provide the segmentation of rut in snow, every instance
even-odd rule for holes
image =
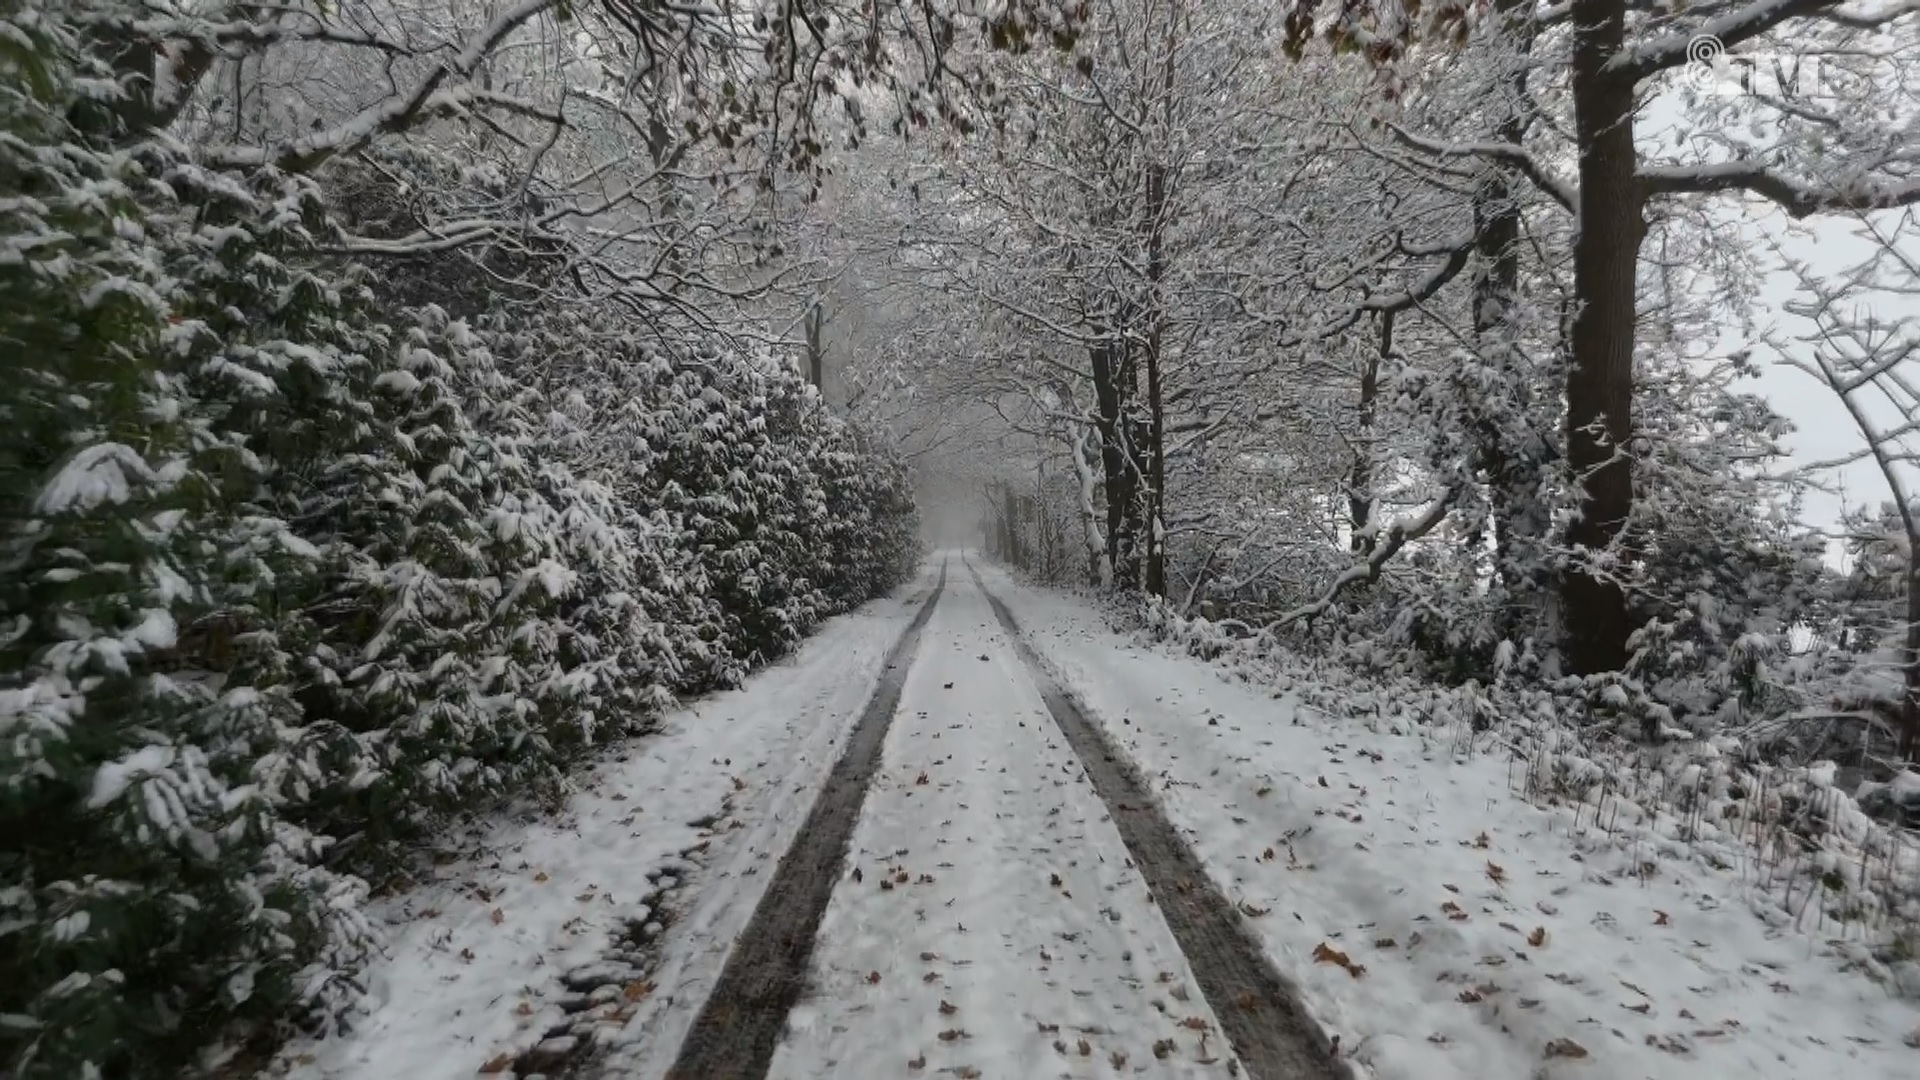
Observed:
[[[923,606],[888,655],[880,681],[849,738],[847,746],[727,960],[709,998],[685,1038],[667,1080],[747,1080],[766,1076],[790,1011],[803,994],[818,927],[845,862],[848,846],[921,635],[946,585],[947,564],[943,558],[938,580]]]
[[[1055,722],[1086,769],[1087,776],[1111,817],[1236,1055],[1255,1080],[1328,1080],[1350,1076],[1324,1031],[1303,1010],[1296,987],[1280,973],[1243,917],[1214,885],[1202,863],[1178,835],[1130,759],[1110,745],[1053,678],[1022,635],[1008,608],[989,591],[969,561],[968,571],[1007,632]]]

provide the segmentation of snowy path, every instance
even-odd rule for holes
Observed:
[[[910,593],[829,625],[791,660],[670,718],[665,732],[603,762],[560,817],[494,823],[431,882],[387,904],[393,950],[353,1034],[290,1047],[278,1070],[314,1080],[453,1080],[484,1073],[621,1080],[826,1080],[837,1077],[1311,1077],[1328,1070],[1290,1019],[1283,972],[1360,1080],[1701,1080],[1736,1075],[1775,1080],[1839,1074],[1855,1080],[1920,1076],[1920,1011],[1862,976],[1857,945],[1819,940],[1755,917],[1736,871],[1716,870],[1683,845],[1646,845],[1513,796],[1505,760],[1468,754],[1461,732],[1332,721],[1202,663],[1113,635],[1088,603],[1021,586],[989,566],[976,579],[955,553],[935,603],[940,556]],[[1019,620],[1020,641],[996,618],[988,590]]]
[[[374,913],[386,923],[387,959],[371,974],[369,994],[350,1034],[297,1042],[282,1051],[271,1070],[309,1080],[468,1080],[484,1070],[500,1076],[549,1060],[556,1071],[577,1064],[588,1039],[560,1042],[544,1037],[563,1023],[609,1041],[677,1042],[770,878],[762,869],[790,844],[894,645],[935,583],[938,559],[908,591],[829,622],[792,656],[752,676],[744,688],[707,697],[665,717],[661,733],[622,744],[581,778],[584,789],[556,816],[503,817],[475,831],[431,881],[385,903]],[[643,972],[622,961],[664,946],[664,955]],[[679,919],[663,931],[662,897]]]
[[[980,589],[961,573],[953,573],[919,649],[853,841],[850,862],[819,930],[809,996],[789,1017],[788,1034],[767,1075],[783,1080],[928,1072],[965,1077],[1228,1076],[1231,1049],[1115,828]]]
[[[1096,724],[1137,763],[1222,890],[1265,914],[1251,923],[1361,1074],[1396,1080],[1778,1078],[1920,1076],[1920,1010],[1861,975],[1857,944],[1821,940],[1769,922],[1748,908],[1737,870],[1715,869],[1683,845],[1648,843],[1577,821],[1571,808],[1542,809],[1513,795],[1504,758],[1460,753],[1471,741],[1458,731],[1392,729],[1324,718],[1275,693],[1229,681],[1223,668],[1134,644],[1106,630],[1099,611],[1077,599],[1020,587],[1001,571],[982,567],[987,586],[1009,603],[1029,642]]]

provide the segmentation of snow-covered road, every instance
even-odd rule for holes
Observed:
[[[614,1080],[826,1080],[838,1077],[1310,1077],[1330,1067],[1286,1068],[1260,1039],[1291,1006],[1281,981],[1247,976],[1253,965],[1296,981],[1306,1009],[1338,1040],[1339,1064],[1364,1079],[1796,1079],[1832,1073],[1862,1080],[1920,1075],[1920,1010],[1871,981],[1860,948],[1763,921],[1743,901],[1741,880],[1676,848],[1623,843],[1565,809],[1541,809],[1510,792],[1505,761],[1471,753],[1467,732],[1331,721],[1268,689],[1232,683],[1219,667],[1116,636],[1089,602],[1028,587],[956,553],[934,559],[914,591],[829,625],[792,660],[670,718],[666,733],[608,758],[557,821],[497,821],[441,879],[391,903],[392,961],[377,975],[369,1014],[352,1035],[292,1046],[280,1064],[324,1080],[453,1080],[482,1072]],[[991,595],[1019,621],[1020,641],[995,614]],[[1295,1032],[1301,1062],[1319,1052]]]
[[[985,1077],[1226,1076],[1232,1052],[1084,769],[1050,718],[1032,679],[975,583],[955,571],[923,638],[852,843],[845,874],[820,927],[809,999],[796,1009],[769,1076],[794,1080],[927,1073]]]

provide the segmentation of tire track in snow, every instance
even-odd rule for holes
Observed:
[[[787,854],[783,856],[754,914],[730,953],[712,993],[687,1034],[666,1080],[748,1080],[765,1076],[792,1008],[803,994],[818,929],[847,856],[849,843],[922,633],[945,587],[948,563],[943,559],[938,580],[923,606],[888,655],[880,681]]]
[[[1240,913],[1213,884],[1202,863],[1180,837],[1130,759],[1107,741],[1054,679],[1027,642],[1008,608],[988,590],[969,560],[967,570],[1009,634],[1055,722],[1083,764],[1089,780],[1104,803],[1238,1058],[1255,1080],[1346,1080],[1352,1071],[1338,1059],[1325,1032],[1304,1011],[1296,987],[1280,973]]]

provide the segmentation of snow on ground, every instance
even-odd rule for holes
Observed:
[[[823,919],[806,1000],[795,1010],[769,1075],[774,1079],[926,1075],[988,1078],[1228,1076],[1230,1051],[1114,827],[985,600],[954,560],[946,590],[923,638],[852,840],[850,865]]]
[[[1252,924],[1352,1061],[1383,1080],[1497,1078],[1872,1077],[1920,1076],[1920,1010],[1852,969],[1858,948],[1766,924],[1744,904],[1738,871],[1714,871],[1675,848],[1615,842],[1604,828],[1566,808],[1542,809],[1513,795],[1504,758],[1474,754],[1463,732],[1372,729],[1326,718],[1255,688],[1232,683],[1204,662],[1135,645],[1108,631],[1099,610],[1075,598],[1023,588],[995,568],[982,567],[988,586],[1010,606],[1036,649],[1095,720],[1132,755],[1228,896],[1270,911]]]
[[[609,1037],[623,1020],[631,1037],[662,1029],[673,1044],[719,970],[727,948],[756,905],[775,858],[787,848],[878,676],[885,654],[919,608],[911,599],[933,584],[930,569],[913,588],[828,622],[792,656],[752,676],[742,688],[704,698],[663,718],[662,732],[608,748],[561,815],[529,821],[502,816],[473,840],[472,854],[438,868],[437,879],[381,904],[374,914],[387,922],[388,956],[372,974],[364,1011],[349,1034],[289,1046],[279,1063],[297,1079],[468,1080],[489,1063],[500,1066],[562,1019],[563,975],[599,963],[630,924],[645,926],[659,917],[641,899],[692,874],[673,897],[682,917],[667,933],[658,970],[608,1003]],[[681,856],[698,848],[698,865]]]

